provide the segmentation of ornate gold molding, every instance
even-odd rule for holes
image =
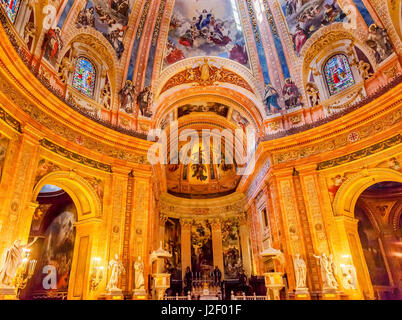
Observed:
[[[363,149],[335,159],[329,160],[322,162],[317,165],[317,170],[323,170],[331,168],[355,161],[364,158],[395,146],[402,143],[402,137],[399,133],[398,135],[386,140],[371,146]]]
[[[78,163],[92,168],[111,173],[112,169],[110,165],[99,162],[80,155],[64,148],[46,139],[40,140],[40,145],[46,149],[63,157]]]
[[[22,132],[20,122],[14,118],[7,112],[4,109],[0,107],[0,119],[2,120],[12,128],[20,133]]]

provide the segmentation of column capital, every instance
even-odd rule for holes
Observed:
[[[159,218],[161,223],[166,223],[167,219],[168,221],[168,216],[165,214],[161,212],[159,214]]]
[[[181,218],[180,221],[181,227],[184,228],[191,228],[192,224],[192,220],[190,219]]]
[[[244,213],[240,214],[238,218],[239,218],[239,222],[240,226],[245,225],[247,225],[247,214],[246,212],[242,212]]]
[[[221,230],[222,224],[222,220],[218,218],[214,219],[213,218],[210,222],[212,230],[212,231],[216,231]]]

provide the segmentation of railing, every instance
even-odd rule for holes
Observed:
[[[165,295],[164,298],[164,300],[172,301],[176,300],[181,301],[191,300],[191,294],[189,294],[186,296],[179,296],[176,292],[176,295],[174,296],[169,296]]]
[[[247,301],[256,300],[261,301],[268,300],[266,296],[257,296],[254,292],[254,295],[250,296],[246,296],[244,292],[243,295],[239,296],[235,296],[232,290],[231,295],[231,300],[243,301]]]

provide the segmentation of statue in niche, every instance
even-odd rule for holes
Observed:
[[[315,83],[309,82],[306,86],[306,92],[309,97],[311,104],[311,106],[316,106],[320,104],[320,96],[318,88]]]
[[[368,38],[366,42],[371,49],[375,51],[375,56],[378,64],[380,63],[390,56],[393,52],[392,44],[388,35],[386,29],[381,28],[374,24],[369,27],[369,34]]]
[[[108,110],[111,110],[111,93],[110,84],[108,83],[106,83],[100,93],[101,102],[104,108]]]
[[[287,109],[291,109],[302,106],[301,97],[299,90],[294,82],[289,78],[285,79],[285,84],[283,88],[282,93],[284,97],[286,108]]]
[[[371,73],[370,72],[371,67],[370,64],[362,60],[360,62],[359,60],[357,67],[363,79],[366,80],[370,78],[373,74]]]
[[[58,75],[62,82],[65,84],[67,83],[70,75],[74,70],[74,65],[71,58],[64,56],[59,67],[59,70]]]
[[[210,78],[211,68],[208,62],[208,59],[205,58],[203,63],[200,66],[200,74],[201,72],[200,78],[201,82],[207,82]]]
[[[296,278],[296,290],[307,289],[306,280],[307,275],[306,270],[306,264],[304,260],[300,257],[300,254],[296,254],[294,261],[295,274]]]
[[[323,284],[323,290],[335,290],[338,288],[338,284],[336,279],[335,276],[336,271],[336,267],[333,260],[333,256],[331,254],[329,257],[324,253],[323,253],[319,256],[313,255],[315,258],[319,260],[320,267],[321,269],[321,273]]]
[[[36,29],[34,22],[30,21],[29,21],[25,24],[24,29],[24,34],[23,32],[24,41],[28,46],[29,40],[30,42],[30,37],[34,38],[35,37]]]
[[[282,110],[281,109],[278,103],[278,99],[279,95],[277,91],[271,84],[267,84],[265,88],[264,100],[265,104],[267,107],[267,115],[278,113]]]
[[[118,291],[122,290],[117,287],[117,286],[120,275],[124,272],[125,272],[125,269],[117,254],[116,254],[114,258],[115,259],[110,260],[109,264],[109,268],[111,271],[111,275],[108,283],[106,288],[107,292]]]
[[[134,112],[134,107],[135,87],[131,80],[127,80],[124,86],[119,93],[120,101],[120,108],[126,112],[126,113],[131,114]]]
[[[152,115],[151,109],[153,102],[153,94],[151,88],[148,86],[144,88],[144,89],[139,95],[137,98],[137,102],[142,116],[147,117],[151,117]]]
[[[12,283],[17,273],[18,269],[21,265],[23,261],[24,257],[24,251],[30,248],[37,241],[38,237],[35,237],[31,243],[25,245],[21,244],[21,240],[15,240],[12,246],[4,251],[1,262],[0,277],[0,287],[12,287]]]
[[[142,260],[141,256],[139,256],[137,261],[134,264],[135,276],[135,280],[134,287],[135,285],[135,290],[144,290],[144,264]]]

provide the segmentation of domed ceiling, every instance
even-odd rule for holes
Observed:
[[[168,192],[173,195],[182,197],[195,199],[212,198],[223,196],[234,192],[241,178],[237,173],[237,165],[235,161],[232,163],[227,163],[225,155],[225,146],[223,143],[220,150],[216,150],[211,144],[209,152],[206,148],[208,148],[201,143],[194,145],[189,153],[189,162],[186,164],[167,164],[166,173]],[[186,143],[180,143],[179,151]]]

